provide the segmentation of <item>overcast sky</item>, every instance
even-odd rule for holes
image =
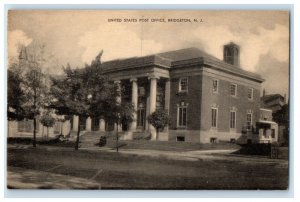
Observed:
[[[240,62],[243,69],[261,74],[266,80],[263,85],[267,93],[275,93],[288,94],[289,70],[289,13],[284,11],[164,11],[47,11],[10,11],[8,18],[8,57],[17,57],[19,44],[29,46],[35,42],[45,43],[47,52],[53,54],[55,61],[49,64],[51,73],[61,73],[61,66],[69,63],[73,66],[82,67],[84,63],[90,63],[100,50],[104,51],[102,61],[137,56],[190,47],[197,47],[222,60],[223,54],[223,45],[231,41],[237,43],[241,49]],[[177,23],[159,22],[151,22],[152,19],[166,19],[190,18],[192,22]],[[108,22],[108,19],[118,19],[149,19],[150,22]],[[193,22],[195,18],[199,22]],[[142,40],[142,52],[141,49],[141,38]]]

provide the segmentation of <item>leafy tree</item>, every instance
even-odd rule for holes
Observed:
[[[86,64],[84,69],[71,69],[69,65],[64,70],[64,78],[52,78],[53,82],[53,85],[51,90],[54,97],[54,101],[51,106],[56,109],[59,114],[70,115],[76,115],[80,117],[86,117],[90,116],[97,117],[103,116],[108,121],[119,124],[121,119],[131,121],[132,117],[133,107],[131,103],[119,103],[116,98],[121,94],[117,84],[116,84],[107,76],[103,74],[101,63],[102,52],[100,52],[90,65]],[[78,150],[80,127],[78,126],[75,150]]]
[[[281,125],[285,126],[284,137],[287,142],[289,141],[289,104],[284,104],[286,105],[283,105],[281,109],[274,113],[273,112],[273,117],[274,121],[280,125]]]
[[[8,75],[7,96],[7,116],[8,120],[22,120],[24,117],[24,111],[23,107],[22,107],[25,100],[24,93],[22,87],[22,78],[20,73],[15,69],[8,69],[7,71]]]
[[[47,139],[49,135],[49,127],[53,127],[55,123],[55,118],[48,112],[47,112],[40,117],[40,122],[41,122],[43,126],[47,127]]]
[[[20,47],[20,54],[18,58],[10,58],[9,64],[8,75],[8,119],[15,119],[19,120],[26,119],[33,119],[33,147],[36,147],[37,116],[40,114],[41,109],[45,107],[47,102],[47,98],[48,90],[46,82],[47,81],[46,76],[42,71],[44,67],[46,61],[45,54],[45,45],[36,43],[32,43],[29,47]]]
[[[114,123],[118,126],[120,122],[129,124],[133,120],[133,116],[134,108],[132,103],[125,102],[121,102],[117,99],[122,93],[117,83],[115,83],[107,76],[103,72],[101,64],[101,57],[104,51],[101,51],[92,62],[91,65],[86,65],[85,70],[86,81],[87,85],[87,90],[90,96],[89,102],[90,106],[89,114],[96,117],[100,117],[101,116],[108,120],[112,123]],[[116,133],[116,148],[118,152],[118,130]]]
[[[157,110],[148,116],[148,120],[151,125],[156,129],[157,136],[158,138],[159,130],[163,130],[165,126],[167,126],[169,122],[169,117],[168,112],[162,109],[159,109]]]
[[[52,82],[51,93],[54,98],[51,103],[51,107],[56,109],[57,113],[63,115],[76,115],[80,118],[83,117],[87,117],[89,114],[89,106],[90,108],[88,97],[88,92],[86,83],[85,78],[85,72],[79,69],[71,69],[70,65],[66,65],[68,66],[64,70],[64,78],[52,78]],[[75,146],[75,150],[78,150],[79,146],[80,124],[78,124],[76,140]]]
[[[34,68],[25,74],[25,78],[23,84],[24,84],[25,100],[26,100],[24,105],[23,106],[25,117],[29,119],[33,119],[33,124],[34,128],[33,133],[33,147],[36,147],[36,140],[37,122],[37,118],[39,114],[40,116],[40,111],[44,106],[45,91],[46,87],[43,81],[44,77],[44,74],[38,68]]]

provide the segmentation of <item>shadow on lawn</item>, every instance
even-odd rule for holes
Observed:
[[[259,155],[266,156],[270,155],[271,149],[271,144],[247,144],[243,145],[239,145],[242,147],[240,149],[232,153],[235,154],[252,155]]]
[[[248,144],[244,145],[240,145],[241,147],[240,149],[232,153],[233,154],[249,155],[249,156],[253,155],[262,156],[279,159],[284,159],[288,160],[289,158],[289,149],[290,148],[281,146],[274,144]],[[274,155],[275,153],[275,157]]]
[[[42,145],[56,146],[69,147],[74,147],[74,142],[66,140],[60,140],[60,139],[58,136],[57,138],[47,139],[37,139],[37,144]],[[20,144],[29,145],[33,143],[33,142],[32,138],[26,137],[10,137],[7,139],[7,143],[10,144]]]

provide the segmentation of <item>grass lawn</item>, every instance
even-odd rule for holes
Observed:
[[[57,150],[47,150],[43,148],[36,148],[20,149],[8,148],[8,167],[19,167],[53,173],[88,179],[92,179],[101,184],[101,189],[286,189],[288,181],[288,165],[279,161],[265,162],[264,159],[258,159],[250,162],[245,158],[241,158],[240,161],[232,161],[225,156],[223,160],[201,160],[195,161],[173,160],[161,157],[155,157],[100,151],[89,151],[83,150],[75,151],[71,149]]]
[[[138,140],[132,140],[124,141],[124,140],[119,143],[120,144],[122,149],[145,149],[150,150],[171,151],[182,151],[203,150],[224,149],[239,149],[240,147],[239,145],[228,143],[223,142],[212,144],[205,144],[186,142],[164,141],[160,141]],[[108,140],[106,147],[115,148],[115,141],[111,140]]]

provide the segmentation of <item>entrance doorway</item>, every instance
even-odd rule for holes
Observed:
[[[98,131],[99,129],[99,122],[100,122],[99,118],[93,117],[92,119],[92,123],[91,127],[92,131]]]
[[[145,108],[140,108],[139,110],[138,108],[137,115],[137,129],[144,130],[145,128]]]

